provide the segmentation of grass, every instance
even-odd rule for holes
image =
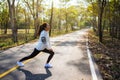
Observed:
[[[25,29],[18,29],[18,34],[21,33],[25,33]],[[7,29],[7,34],[12,34],[12,33],[11,29]],[[29,29],[29,33],[34,33],[34,29]],[[1,31],[0,29],[0,35],[4,33],[4,32],[3,28]]]
[[[34,29],[29,29],[29,34],[27,34],[25,33],[25,29],[18,29],[18,42],[17,43],[13,43],[12,39],[12,35],[10,34],[12,34],[11,29],[8,29],[7,32],[7,34],[3,34],[3,30],[0,30],[0,50],[2,50],[12,47],[23,44],[29,41],[33,40]]]
[[[22,34],[18,34],[18,42],[17,43],[13,43],[12,39],[10,38],[13,37],[9,34],[10,35],[1,36],[0,39],[0,44],[1,50],[9,48],[15,46],[23,44],[32,40],[33,40],[33,34],[24,34],[20,33]],[[26,38],[27,35],[27,40]]]

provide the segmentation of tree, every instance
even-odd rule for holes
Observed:
[[[34,33],[34,38],[38,37],[37,36],[37,32],[39,24],[39,21],[38,16],[39,10],[41,12],[42,9],[40,9],[41,3],[43,0],[36,0],[38,1],[34,0],[30,1],[28,0],[24,0],[24,1],[27,5],[28,9],[29,9],[34,21],[35,32]]]
[[[51,28],[49,32],[50,37],[51,35],[51,31],[52,27],[53,15],[53,0],[52,1],[51,9],[51,13],[50,22],[49,23]]]
[[[71,13],[69,14],[68,15],[69,20],[68,18],[68,24],[70,25],[72,32],[74,29],[73,25],[74,26],[78,26],[77,25],[79,22],[78,23],[79,19],[78,20],[79,12],[78,10],[79,6],[78,8],[74,6],[70,6],[68,9],[68,13]],[[82,14],[81,12],[80,14]],[[82,17],[83,17],[83,16],[82,15]]]
[[[101,0],[103,1],[99,0],[98,1],[99,10],[98,15],[98,29],[99,37],[99,41],[102,42],[103,33],[102,24],[102,18],[105,6],[106,6],[106,0]]]
[[[120,2],[117,0],[113,0],[108,4],[110,5],[111,15],[112,16],[110,20],[112,23],[110,26],[111,26],[110,31],[111,37],[112,35],[112,41],[114,37],[115,38],[120,39],[120,26],[119,28],[120,22],[119,24],[120,20],[119,17],[120,19],[120,10],[119,12],[120,8]]]
[[[71,1],[69,0],[59,0],[64,3],[65,12],[65,16],[66,26],[65,24],[66,28],[66,32],[68,32],[68,15],[69,13],[67,11],[67,5],[68,7],[67,3]]]
[[[97,23],[99,22],[97,21],[98,14],[97,13],[98,13],[98,6],[96,2],[93,2],[92,0],[91,5],[89,8],[91,8],[92,13],[91,13],[91,17],[92,17],[91,23],[93,27],[94,32],[98,35],[98,24]],[[90,9],[89,10],[90,10]]]
[[[4,34],[7,34],[7,31],[9,19],[9,13],[7,7],[8,9],[7,2],[6,1],[2,1],[0,4],[1,9],[0,12],[0,24],[2,29],[4,29]]]
[[[1,26],[3,26],[4,32],[4,34],[7,34],[7,31],[9,19],[9,12],[8,14],[7,9],[2,9],[4,10],[0,13],[1,15],[0,14],[1,20]]]
[[[9,12],[10,20],[10,25],[12,29],[12,39],[14,43],[18,41],[17,38],[17,28],[16,23],[15,10],[15,0],[7,0],[9,8]]]

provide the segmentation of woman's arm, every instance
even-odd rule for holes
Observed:
[[[48,32],[44,31],[43,31],[40,36],[42,38],[40,39],[43,44],[46,45],[46,48],[52,50],[49,38],[49,36]]]
[[[45,31],[42,31],[40,37],[41,42],[44,44],[46,44],[46,35]]]
[[[52,48],[50,42],[49,34],[47,33],[46,39],[47,41],[46,45],[47,43],[47,49],[52,50]]]

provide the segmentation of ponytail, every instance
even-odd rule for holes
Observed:
[[[43,23],[43,24],[39,26],[38,30],[37,35],[40,35],[43,30],[45,30],[46,26],[47,28],[47,23]]]

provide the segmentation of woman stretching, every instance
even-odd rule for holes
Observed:
[[[32,58],[39,54],[41,52],[45,52],[50,54],[45,65],[45,68],[52,68],[52,65],[50,64],[49,63],[52,58],[54,54],[54,53],[51,47],[49,37],[49,33],[50,27],[48,23],[43,23],[39,28],[38,33],[40,36],[38,42],[38,43],[34,49],[34,50],[31,55],[28,56],[23,58],[17,62],[17,65],[21,67],[25,65],[22,63],[24,61]]]

